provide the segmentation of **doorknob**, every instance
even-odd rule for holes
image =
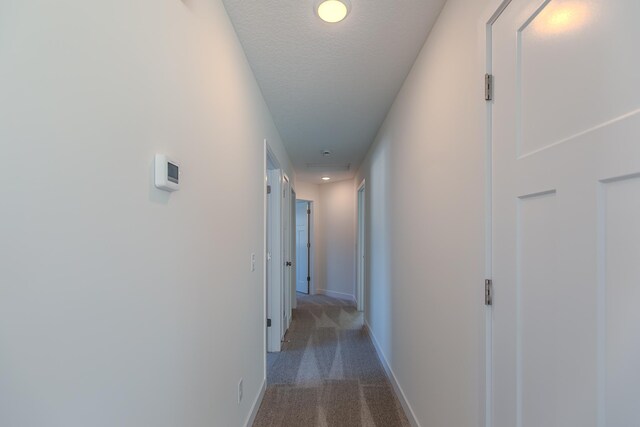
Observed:
[[[292,262],[291,261],[287,261],[286,264],[286,266],[292,266]]]

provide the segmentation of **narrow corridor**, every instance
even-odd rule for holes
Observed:
[[[396,397],[363,324],[363,316],[351,303],[320,295],[310,296],[298,294],[298,308],[294,310],[293,320],[281,352],[267,354],[268,386],[253,427],[278,427],[283,426],[300,427],[315,426],[338,427],[375,426],[381,427],[408,426],[409,424],[400,404]]]

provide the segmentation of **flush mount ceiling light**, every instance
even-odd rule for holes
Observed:
[[[321,179],[324,181],[327,181],[331,179],[331,178],[327,176],[323,176]]]
[[[322,153],[324,157],[330,157],[332,153],[328,150],[324,150]]]
[[[336,23],[342,21],[347,15],[349,13],[350,7],[348,0],[325,0],[317,4],[316,11],[319,17],[326,22],[331,23]]]

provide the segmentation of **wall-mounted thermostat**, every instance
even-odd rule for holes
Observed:
[[[171,192],[179,190],[179,177],[180,173],[179,169],[179,165],[175,162],[167,158],[167,156],[162,154],[156,154],[155,159],[155,186],[160,189]]]

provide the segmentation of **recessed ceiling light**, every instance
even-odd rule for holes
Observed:
[[[321,179],[324,181],[327,181],[331,179],[331,178],[327,176],[323,176]]]
[[[317,13],[320,18],[326,22],[332,23],[336,23],[342,21],[347,15],[349,11],[347,0],[323,0],[317,7]]]
[[[322,152],[323,156],[328,157],[330,157],[332,153],[330,152],[332,151],[326,150],[325,150]]]

